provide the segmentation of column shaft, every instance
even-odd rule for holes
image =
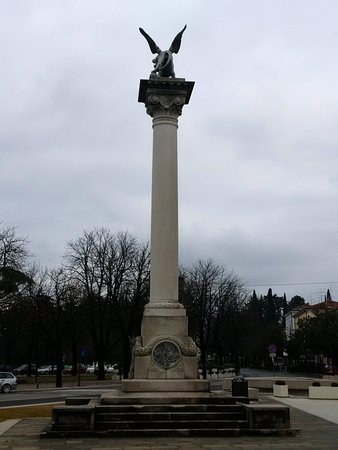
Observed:
[[[152,205],[151,228],[151,282],[150,303],[165,304],[178,302],[178,187],[177,164],[177,132],[178,122],[176,117],[165,115],[154,117],[153,122],[153,157],[152,180]]]
[[[194,83],[181,79],[161,78],[154,76],[148,80],[140,80],[139,101],[145,104],[147,112],[153,119],[153,152],[152,185],[151,241],[151,263],[150,300],[145,309],[144,316],[165,315],[181,316],[185,315],[185,310],[178,300],[178,189],[177,138],[178,118],[181,114],[183,106],[189,102]]]

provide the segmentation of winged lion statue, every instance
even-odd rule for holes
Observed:
[[[160,77],[170,77],[175,78],[174,66],[173,61],[173,53],[177,54],[180,48],[182,36],[186,28],[186,24],[183,29],[177,34],[172,43],[169,50],[162,51],[157,45],[151,37],[141,28],[138,29],[148,42],[150,49],[153,54],[157,53],[157,55],[152,61],[154,64],[154,69],[151,73],[156,75]]]

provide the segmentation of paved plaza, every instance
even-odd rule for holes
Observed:
[[[338,450],[338,401],[311,400],[304,398],[291,397],[282,401],[290,406],[292,428],[301,428],[299,435],[294,437],[247,437],[225,438],[156,438],[119,438],[112,439],[108,438],[96,439],[40,439],[39,434],[49,424],[49,419],[24,419],[17,421],[7,421],[0,424],[0,450],[34,450],[38,449],[49,450],[69,449],[88,450],[102,450],[106,449],[121,450],[191,450],[208,449],[212,450],[229,449],[243,450],[274,449],[298,449]],[[331,419],[326,421],[322,416]],[[311,410],[311,414],[305,411]]]

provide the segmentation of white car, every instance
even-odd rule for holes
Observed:
[[[9,393],[12,390],[16,390],[17,386],[17,381],[16,376],[9,372],[0,372],[0,388],[1,392],[5,393]]]
[[[52,374],[53,372],[53,367],[50,365],[45,365],[47,366],[43,366],[39,368],[38,369],[38,374],[41,375],[45,375]]]
[[[94,365],[87,367],[86,372],[88,374],[93,374],[98,372],[98,367],[97,365]],[[104,370],[106,374],[107,372],[107,366],[104,366]]]
[[[117,370],[118,372],[118,365],[116,364],[114,364],[107,367],[107,373],[109,374]]]
[[[88,366],[86,370],[86,373],[89,374],[94,374],[97,369],[97,367],[93,365],[92,366]]]

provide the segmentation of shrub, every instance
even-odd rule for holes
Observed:
[[[331,387],[338,387],[338,383],[334,382],[332,382],[331,385]]]
[[[286,385],[285,381],[283,380],[277,380],[273,383],[276,385]]]
[[[316,387],[321,386],[320,382],[315,381],[315,382],[312,383],[312,386]]]

